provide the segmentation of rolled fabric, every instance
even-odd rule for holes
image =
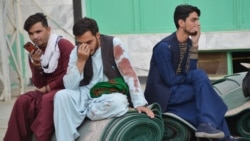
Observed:
[[[164,128],[161,112],[160,107],[158,104],[153,104],[148,106],[154,112],[155,116],[156,117],[152,119],[145,114],[143,113],[138,113],[135,109],[131,109],[124,115],[120,117],[101,120],[99,121],[93,121],[86,119],[83,123],[79,128],[78,130],[80,134],[80,138],[77,139],[77,141],[140,141],[144,140],[153,141],[161,141],[163,136]]]
[[[237,126],[236,124],[237,131],[240,136],[250,140],[250,110],[248,110],[250,109],[246,110],[239,116],[238,117]]]
[[[233,136],[239,137],[238,140],[241,141],[245,141],[249,140],[250,141],[250,99],[243,94],[242,87],[242,81],[246,75],[248,73],[246,72],[241,72],[243,73],[239,73],[231,75],[226,76],[222,79],[212,84],[214,88],[219,94],[227,106],[228,110],[225,115],[226,120],[230,131]]]
[[[236,137],[237,141],[250,141],[250,139],[248,138],[240,137]]]
[[[163,141],[189,141],[193,139],[194,132],[196,129],[190,124],[183,119],[176,115],[171,113],[163,113],[162,118],[163,116],[164,124],[164,130]]]

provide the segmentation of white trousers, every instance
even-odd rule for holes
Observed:
[[[99,120],[107,118],[118,117],[124,115],[128,110],[128,106],[129,104],[126,95],[120,93],[104,94],[100,97],[92,99],[88,99],[88,91],[82,93],[78,90],[73,90],[65,89],[57,92],[54,99],[54,116],[55,132],[57,141],[73,141],[80,136],[77,130],[77,126],[78,128],[84,120],[86,116],[92,120]]]

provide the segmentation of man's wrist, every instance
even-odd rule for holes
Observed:
[[[39,62],[37,62],[33,61],[32,65],[33,63],[33,66],[37,67],[41,67],[41,63]]]
[[[50,92],[50,90],[49,85],[46,85],[46,92]]]

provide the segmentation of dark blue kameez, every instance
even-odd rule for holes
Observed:
[[[218,129],[223,131],[226,137],[230,135],[224,116],[227,110],[227,107],[219,95],[214,91],[206,74],[203,70],[197,68],[197,58],[191,58],[187,56],[181,61],[180,57],[180,53],[179,44],[177,40],[176,33],[174,33],[167,37],[160,42],[154,47],[150,67],[147,83],[145,91],[145,96],[149,104],[156,102],[160,104],[163,112],[170,112],[175,114],[181,117],[192,124],[195,127],[197,127],[199,123],[210,123]],[[189,55],[189,50],[192,46],[191,40],[188,38],[187,45],[187,52]],[[181,66],[181,73],[177,75],[176,71],[178,66]],[[185,70],[186,66],[182,64],[180,65],[181,62],[185,64],[189,60],[188,66],[189,65],[188,70]]]

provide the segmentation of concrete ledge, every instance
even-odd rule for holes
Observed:
[[[125,46],[127,46],[132,63],[137,73],[137,75],[142,76],[147,76],[148,74],[152,52],[154,45],[166,36],[172,33],[156,33],[154,34],[132,34],[114,35],[114,36],[118,37],[124,42]],[[201,35],[199,42],[199,51],[204,51],[233,50],[237,50],[241,49],[249,50],[250,45],[250,41],[249,39],[250,35],[250,31],[227,31],[229,32],[224,31],[220,32],[202,32]]]

